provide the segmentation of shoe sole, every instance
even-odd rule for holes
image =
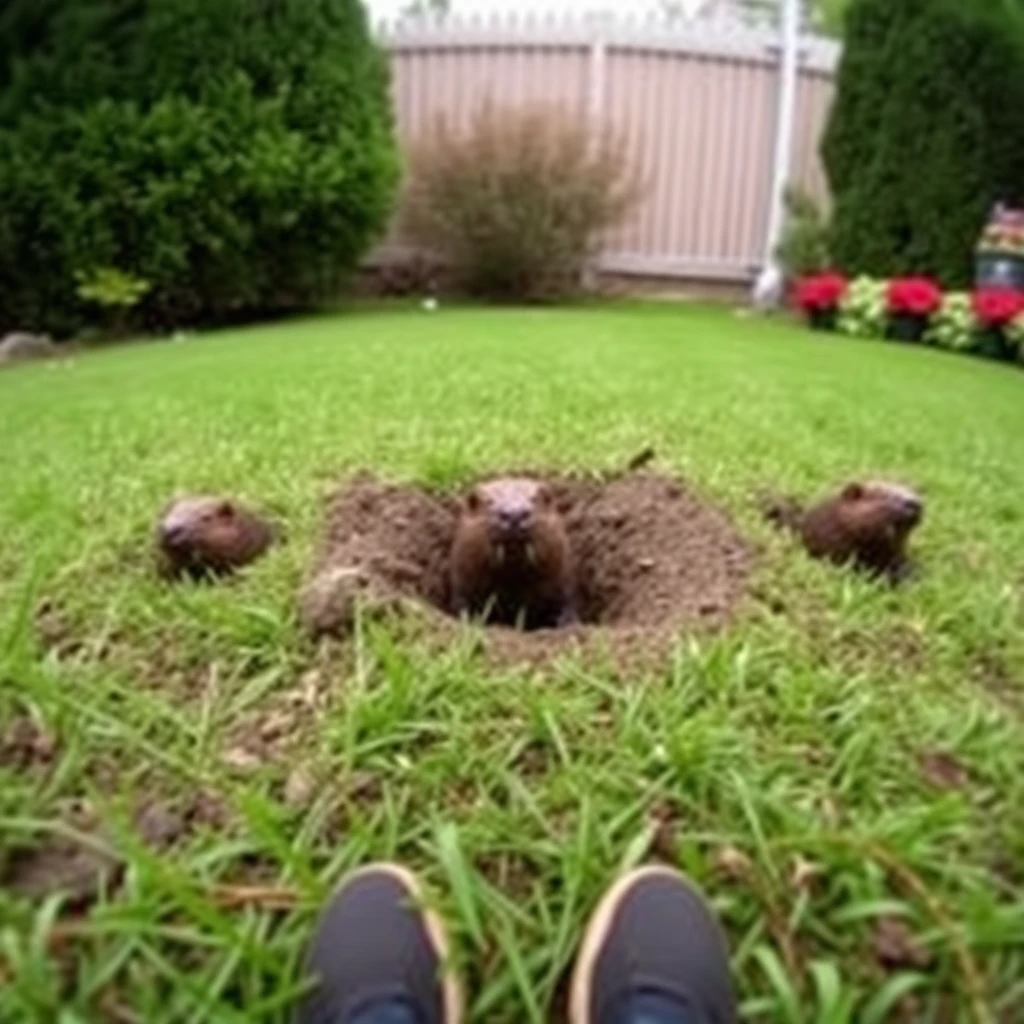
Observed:
[[[590,1010],[594,969],[614,921],[616,914],[624,899],[636,885],[652,877],[666,877],[684,885],[704,902],[704,898],[686,877],[678,871],[664,866],[651,865],[636,869],[626,874],[608,890],[590,919],[582,940],[571,980],[569,1007],[569,1024],[594,1024]]]
[[[451,967],[451,950],[446,927],[441,917],[429,908],[425,900],[421,882],[415,874],[401,865],[386,862],[369,865],[356,870],[346,877],[341,888],[342,892],[350,883],[371,874],[387,874],[396,880],[409,894],[411,902],[423,920],[430,943],[442,964],[442,976],[441,981],[444,1004],[444,1024],[463,1024],[465,1001],[461,981]]]

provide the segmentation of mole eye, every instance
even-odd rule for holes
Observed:
[[[215,514],[219,519],[231,519],[235,514],[235,509],[233,503],[229,501],[222,501],[217,507]]]
[[[865,490],[862,484],[854,482],[847,485],[844,489],[843,494],[843,498],[848,501],[857,501],[863,498],[865,494]]]
[[[483,502],[480,492],[475,489],[470,491],[466,498],[466,507],[468,511],[474,513],[481,510]]]

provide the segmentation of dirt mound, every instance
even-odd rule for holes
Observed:
[[[752,563],[750,550],[723,514],[706,505],[679,481],[647,473],[632,473],[608,479],[544,477],[564,518],[577,565],[578,600],[582,624],[566,629],[524,633],[496,626],[485,630],[489,652],[504,660],[532,660],[548,656],[569,643],[602,646],[614,654],[638,647],[662,647],[680,632],[721,628],[744,592]],[[330,499],[326,542],[301,598],[303,620],[312,634],[342,636],[351,628],[356,606],[382,611],[417,609],[427,613],[433,628],[443,631],[460,628],[449,615],[448,560],[460,504],[456,495],[435,494],[417,487],[386,484],[364,476],[348,482]]]

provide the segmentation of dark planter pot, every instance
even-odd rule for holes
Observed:
[[[1007,288],[1024,291],[1024,256],[1008,253],[980,252],[976,260],[976,284],[978,288],[988,288],[992,287]]]
[[[813,309],[807,311],[807,317],[809,325],[813,330],[824,331],[835,331],[837,326],[838,314],[838,309],[834,307],[825,309]]]
[[[974,351],[978,354],[991,359],[1010,362],[1014,361],[1016,354],[1014,346],[1010,344],[1002,327],[989,327],[987,328],[979,328],[976,334],[976,343]]]
[[[918,343],[922,341],[927,330],[930,317],[913,314],[901,313],[889,315],[886,334],[889,339],[909,343]]]

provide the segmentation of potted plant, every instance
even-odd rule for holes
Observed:
[[[1024,291],[1005,287],[988,287],[977,289],[972,295],[972,305],[977,325],[977,336],[976,351],[992,358],[1011,361],[1015,358],[1017,346],[1008,333],[1011,323],[1024,312]]]
[[[892,339],[909,342],[919,342],[925,337],[931,318],[942,305],[942,292],[935,282],[925,277],[894,278],[888,285],[886,296],[886,306],[888,317],[886,336]]]
[[[985,228],[977,249],[976,260],[976,286],[980,289],[993,288],[1009,288],[1024,291],[1024,211],[1007,208],[1000,204],[995,207]]]
[[[811,327],[818,330],[835,330],[840,306],[848,288],[848,280],[842,275],[834,271],[801,278],[797,283],[795,293],[796,303],[806,316]]]

